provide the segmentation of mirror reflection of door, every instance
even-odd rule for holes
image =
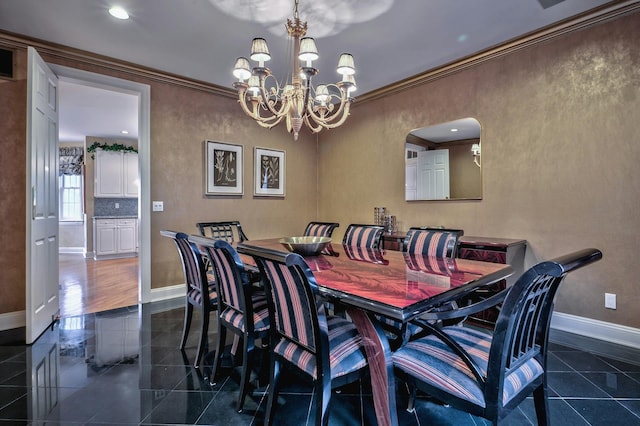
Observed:
[[[481,127],[479,121],[473,118],[464,118],[443,123],[415,129],[408,133],[405,143],[405,199],[409,201],[416,200],[482,200],[482,167],[480,146],[481,142]],[[426,165],[418,166],[418,155],[425,156],[429,155],[440,156],[448,155],[448,172],[444,165],[436,170],[435,165],[432,170]],[[445,151],[449,154],[427,154],[423,152],[432,152]]]
[[[417,193],[419,199],[442,200],[450,198],[449,171],[449,151],[445,149],[437,150],[426,150],[418,152],[418,166]]]

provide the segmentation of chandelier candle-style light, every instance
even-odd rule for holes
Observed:
[[[312,79],[319,71],[313,67],[313,61],[319,58],[314,39],[306,36],[308,22],[299,20],[298,9],[298,0],[295,0],[293,20],[287,19],[286,27],[292,46],[291,51],[292,68],[290,80],[281,86],[264,63],[271,59],[266,40],[262,38],[253,38],[250,58],[258,64],[251,69],[249,62],[245,57],[239,57],[236,61],[233,74],[238,80],[232,85],[238,92],[239,101],[245,113],[254,119],[262,127],[271,128],[279,124],[285,118],[287,130],[293,133],[295,141],[304,122],[313,134],[325,129],[335,128],[343,124],[348,116],[352,100],[351,92],[355,91],[355,69],[353,55],[344,52],[340,57],[337,72],[342,75],[342,80],[335,84],[312,86]]]

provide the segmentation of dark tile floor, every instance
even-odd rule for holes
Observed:
[[[247,401],[243,413],[235,413],[234,406],[237,394],[237,373],[230,368],[225,369],[216,385],[210,386],[202,373],[188,364],[194,356],[198,323],[194,322],[185,357],[177,348],[181,332],[183,309],[181,301],[171,301],[88,315],[62,319],[29,348],[15,341],[11,332],[0,333],[0,424],[27,425],[156,425],[173,424],[262,425],[265,402],[265,387],[259,387]],[[590,353],[554,343],[550,355],[549,387],[552,425],[640,425],[640,365]],[[333,395],[330,425],[374,425],[375,420],[370,392],[365,382],[345,388]],[[398,386],[399,421],[401,425],[485,425],[486,421],[438,404],[425,398],[419,399],[415,413],[409,413],[402,408],[406,402],[405,388]],[[310,387],[288,374],[275,421],[276,425],[293,425],[314,424]],[[532,401],[527,400],[507,418],[507,425],[536,424]],[[212,331],[210,339],[217,338]]]

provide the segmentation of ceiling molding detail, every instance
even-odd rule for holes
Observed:
[[[554,25],[518,38],[511,41],[445,65],[383,87],[357,97],[352,107],[356,107],[360,104],[395,94],[453,74],[495,58],[510,54],[517,51],[576,31],[630,14],[640,10],[640,0],[627,0],[614,2],[604,6]]]
[[[623,0],[612,2],[604,6],[500,45],[445,65],[397,82],[359,96],[353,106],[395,94],[480,64],[484,62],[573,32],[636,12],[640,9],[640,0]],[[0,45],[19,48],[34,47],[41,53],[47,56],[76,61],[81,63],[100,66],[106,69],[160,82],[194,89],[233,99],[237,98],[236,90],[160,71],[140,65],[53,43],[0,30]]]

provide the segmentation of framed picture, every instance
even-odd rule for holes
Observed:
[[[205,195],[243,195],[243,146],[206,140],[205,143]]]
[[[283,197],[285,194],[285,152],[283,151],[260,148],[256,147],[254,150],[254,195],[259,196],[278,196]]]

